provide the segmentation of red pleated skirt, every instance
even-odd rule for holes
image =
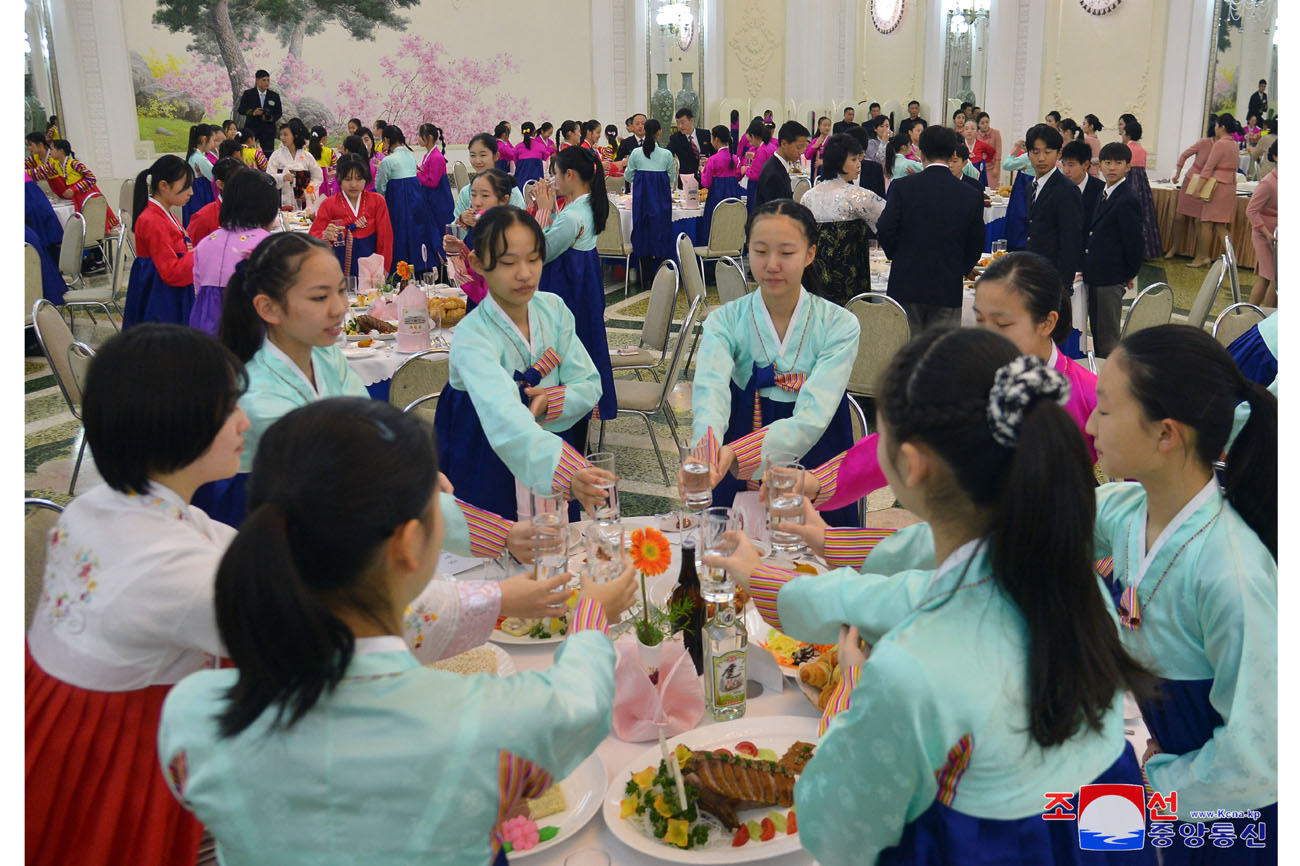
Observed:
[[[161,708],[170,686],[156,686],[128,692],[99,692],[75,687],[46,673],[27,652],[26,657],[26,773],[26,864],[93,866],[120,864],[194,866],[203,826],[179,804],[168,788],[157,758],[156,741]]]

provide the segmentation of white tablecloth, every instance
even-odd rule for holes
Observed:
[[[984,221],[986,225],[995,221],[1006,217],[1008,208],[1008,203],[1004,200],[1001,204],[997,203],[983,209]]]
[[[394,351],[395,341],[384,341],[375,344],[376,353],[363,358],[348,358],[348,363],[352,370],[356,372],[365,385],[369,386],[391,378],[396,369],[413,354]],[[450,342],[453,332],[450,328],[434,332]],[[446,359],[449,355],[444,350],[428,357],[435,359]],[[348,346],[356,345],[349,342]]]
[[[50,196],[47,196],[49,199],[54,212],[61,225],[65,225],[75,211],[75,207],[72,201]]]

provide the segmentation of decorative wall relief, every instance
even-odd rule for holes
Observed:
[[[763,5],[757,0],[749,0],[742,16],[744,23],[740,28],[733,31],[726,44],[731,54],[740,64],[745,81],[747,96],[756,99],[763,90],[769,67],[782,44],[768,21]]]

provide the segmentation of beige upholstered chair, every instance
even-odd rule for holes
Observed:
[[[1227,273],[1227,263],[1226,256],[1221,256],[1210,264],[1208,271],[1194,300],[1186,323],[1199,328],[1204,328],[1213,305],[1224,283]]]
[[[49,500],[34,498],[24,498],[25,511],[24,530],[25,554],[25,630],[30,627],[43,587],[43,575],[48,549],[48,536],[63,511],[63,507]]]
[[[74,419],[81,420],[81,390],[69,357],[69,350],[74,342],[73,334],[57,308],[44,298],[36,301],[32,309],[32,318],[36,336],[62,394]],[[79,449],[68,493],[73,493],[86,446],[83,429]]]
[[[449,362],[446,353],[428,350],[412,354],[395,370],[390,383],[388,403],[405,411],[413,401],[426,396],[440,394],[449,377]]]
[[[629,294],[631,263],[633,256],[633,249],[623,236],[621,219],[618,210],[611,201],[607,220],[605,226],[598,236],[596,249],[601,259],[609,258],[622,260],[625,272],[625,299]]]
[[[868,292],[852,297],[844,307],[857,318],[860,325],[859,346],[846,390],[851,394],[875,398],[879,394],[883,376],[896,353],[912,338],[906,310],[895,300],[883,294]]]
[[[680,287],[680,282],[677,268],[671,260],[663,260],[651,286],[650,297],[636,353],[631,355],[610,355],[610,361],[614,370],[635,370],[639,381],[641,371],[649,371],[657,383],[662,368],[668,359],[667,344]]]
[[[1217,341],[1226,348],[1236,339],[1267,317],[1264,311],[1259,307],[1249,303],[1235,303],[1224,309],[1216,318],[1212,327],[1212,334]]]
[[[743,270],[733,258],[725,256],[718,262],[715,272],[715,280],[721,305],[745,296],[750,290]]]
[[[728,198],[717,204],[712,214],[708,241],[705,246],[695,246],[695,253],[702,261],[717,260],[724,256],[730,256],[739,260],[746,241],[745,230],[748,218],[748,211],[744,202],[736,198]]]

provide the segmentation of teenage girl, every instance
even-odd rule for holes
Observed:
[[[370,180],[365,187],[366,191],[374,192],[374,173],[373,168],[375,163],[371,159],[372,155],[365,139],[360,135],[348,135],[342,142],[343,155],[352,154],[357,156],[365,163]],[[338,182],[336,167],[336,183]]]
[[[1098,404],[1089,424],[1105,474],[1135,481],[1103,485],[1097,492],[1096,555],[1114,560],[1110,585],[1120,616],[1120,637],[1131,652],[1161,678],[1158,694],[1138,702],[1151,737],[1143,763],[1148,788],[1163,794],[1177,791],[1177,816],[1188,820],[1190,810],[1260,810],[1261,820],[1232,820],[1233,834],[1241,839],[1247,824],[1267,825],[1255,835],[1269,847],[1193,848],[1180,844],[1164,850],[1164,863],[1276,863],[1278,772],[1277,566],[1278,428],[1277,400],[1264,386],[1245,380],[1225,349],[1200,328],[1164,324],[1125,337],[1102,369],[1097,386]],[[1249,418],[1231,444],[1229,436],[1239,407]],[[1182,842],[1198,828],[1195,818],[1177,828]],[[1222,459],[1227,467],[1216,473],[1215,464]]]
[[[804,287],[815,283],[816,221],[808,209],[787,199],[765,203],[751,218],[747,233],[751,269],[760,289],[714,310],[705,321],[692,389],[693,411],[692,440],[698,453],[710,464],[715,504],[728,506],[749,481],[756,488],[760,469],[774,462],[798,460],[808,467],[816,466],[849,447],[853,441],[851,417],[845,390],[858,348],[859,323],[852,314]],[[828,522],[838,526],[855,525],[855,509],[845,508],[828,514]]]
[[[805,151],[804,156],[810,161],[814,177],[820,176],[820,157],[826,141],[832,133],[832,125],[828,116],[818,118],[816,132]]]
[[[393,257],[393,229],[387,205],[383,196],[367,190],[370,181],[368,164],[363,158],[348,152],[339,161],[336,174],[340,191],[321,203],[310,230],[311,234],[332,245],[345,278],[359,275],[358,259],[378,253],[383,256],[386,268],[390,272],[396,263]]]
[[[638,270],[648,285],[662,260],[676,257],[675,237],[672,228],[672,191],[675,180],[671,175],[673,168],[673,154],[665,147],[660,147],[657,140],[662,128],[657,119],[651,118],[645,121],[644,141],[641,147],[633,149],[625,163],[625,177],[632,186],[633,229],[631,235],[632,246],[638,261]]]
[[[374,123],[373,128],[373,139],[376,151],[385,155],[391,151],[390,143],[388,139],[384,137],[384,132],[388,126],[387,122],[381,119],[377,119]]]
[[[557,148],[553,140],[555,133],[554,125],[548,121],[538,126],[536,136],[545,143],[548,153],[548,158],[557,152]]]
[[[385,157],[385,153],[376,147],[376,142],[369,129],[364,128],[360,134],[363,143],[366,149],[372,178],[378,177],[378,169]]]
[[[422,242],[422,255],[427,249],[427,266],[431,267],[442,260],[441,251],[441,242],[446,226],[454,220],[454,204],[445,153],[445,143],[441,129],[431,123],[424,123],[419,127],[418,134],[419,140],[426,153],[417,170],[426,216],[427,233]]]
[[[97,194],[102,195],[94,175],[86,165],[76,157],[68,140],[56,139],[50,145],[48,165],[54,170],[44,178],[50,183],[51,189],[64,198],[72,200],[77,213],[81,213],[85,202],[91,196]],[[109,231],[119,223],[111,206],[107,210],[105,221],[105,232]]]
[[[147,169],[138,174],[135,181],[132,220],[136,257],[130,272],[124,308],[123,329],[145,321],[187,324],[193,304],[193,247],[189,237],[172,212],[171,207],[183,207],[192,195],[194,172],[186,161],[172,153],[159,158]]]
[[[547,244],[541,228],[526,211],[507,206],[489,209],[477,221],[468,263],[487,282],[488,296],[457,328],[450,359],[449,380],[438,403],[435,424],[438,432],[439,458],[461,499],[510,519],[518,514],[516,480],[525,491],[544,483],[590,505],[606,495],[591,484],[602,472],[590,466],[575,445],[571,428],[591,411],[601,395],[601,377],[577,336],[574,317],[559,296],[537,290]]]
[[[185,157],[194,174],[193,194],[183,209],[182,223],[187,226],[193,214],[216,199],[211,183],[212,179],[211,164],[206,157],[212,129],[209,125],[201,123],[190,127],[188,148]]]
[[[334,194],[337,190],[333,172],[338,159],[338,152],[325,144],[327,130],[322,126],[318,125],[311,128],[308,149],[322,171],[322,179],[317,191],[321,198]]]
[[[387,144],[386,153],[375,178],[376,192],[385,197],[393,231],[393,260],[388,263],[391,271],[399,261],[409,263],[418,271],[426,271],[439,263],[439,245],[431,245],[433,236],[433,216],[426,207],[421,183],[417,176],[418,167],[413,150],[407,144],[402,130],[394,124],[387,124],[383,133]]]
[[[245,130],[239,135],[242,143],[241,157],[245,165],[266,172],[268,165],[268,159],[260,146],[259,140],[254,132],[250,130]]]
[[[273,179],[263,172],[240,171],[232,180],[221,209],[220,227],[196,244],[194,256],[194,285],[196,289],[195,303],[189,318],[189,325],[214,336],[218,334],[224,303],[224,292],[238,264],[248,258],[261,241],[268,237],[279,213],[279,194]]]
[[[468,151],[471,169],[477,174],[493,168],[495,164],[498,144],[496,137],[488,133],[480,133],[472,138],[468,147]],[[472,228],[478,215],[477,209],[471,207],[471,185],[461,188],[457,196],[454,209],[454,216],[461,225]],[[510,205],[524,209],[525,204],[517,183],[510,192]]]
[[[510,124],[502,120],[496,126],[493,134],[498,143],[496,163],[495,167],[503,172],[510,173],[512,164],[515,158],[514,149],[509,140],[511,132]]]
[[[496,826],[576,768],[608,735],[614,695],[615,652],[604,632],[606,617],[617,617],[636,595],[631,568],[610,584],[582,586],[566,638],[549,670],[515,677],[466,676],[424,667],[404,639],[403,616],[438,563],[445,532],[435,446],[426,425],[382,402],[335,398],[293,410],[268,431],[257,459],[249,517],[220,563],[215,586],[216,623],[236,667],[189,677],[169,695],[158,730],[158,761],[171,790],[211,832],[227,865],[319,861],[488,864],[502,842]],[[383,485],[356,485],[357,476],[386,479]],[[384,803],[384,808],[357,808],[357,803]],[[535,721],[521,726],[517,711]]]
[[[728,198],[745,199],[745,192],[739,181],[743,168],[732,150],[730,133],[725,125],[717,125],[711,129],[712,144],[715,152],[707,158],[701,173],[701,187],[709,190],[697,235],[702,238],[708,238],[713,212],[719,203]]]
[[[758,180],[764,165],[778,147],[778,142],[774,139],[771,128],[759,118],[754,118],[750,123],[746,133],[746,139],[753,154],[745,168],[744,172],[747,182],[748,197],[747,202],[750,213],[754,213],[756,206],[756,192]],[[742,163],[746,157],[741,156]]]
[[[349,136],[358,135],[363,128],[363,125],[359,118],[353,117],[347,121],[347,133]]]
[[[246,169],[241,159],[227,156],[216,163],[212,169],[215,200],[195,213],[186,228],[187,232],[196,248],[202,240],[217,230],[220,220],[220,209],[226,184],[239,172]]]
[[[607,177],[622,177],[622,168],[617,164],[616,159],[619,146],[618,130],[615,125],[611,124],[605,127],[604,131],[606,143],[598,146],[597,151],[602,161],[602,166]]]
[[[512,176],[489,167],[476,175],[470,186],[470,201],[467,213],[472,213],[475,222],[482,213],[494,207],[511,204],[512,193],[517,190]],[[472,242],[472,234],[463,242],[450,235],[443,238],[443,247],[447,252],[458,256],[453,277],[467,295],[467,312],[473,310],[487,296],[487,286],[482,276],[469,267],[467,258]]]
[[[932,329],[898,352],[886,373],[877,412],[882,465],[900,502],[930,522],[903,530],[868,556],[861,575],[847,567],[811,579],[762,563],[749,541],[739,537],[736,555],[705,564],[725,567],[749,593],[768,622],[803,641],[840,642],[841,684],[829,705],[833,711],[853,700],[831,719],[794,792],[802,843],[820,863],[967,864],[974,854],[987,863],[1154,865],[1155,852],[1080,853],[1080,833],[1089,829],[1086,809],[1076,822],[1044,820],[1044,792],[1075,794],[1084,783],[1142,785],[1143,777],[1124,730],[1123,691],[1145,691],[1150,679],[1123,647],[1092,569],[1093,476],[1081,439],[1057,401],[1069,387],[1063,377],[999,336],[977,329]],[[929,566],[896,568],[886,546],[913,540],[925,548]]]
[[[556,150],[561,150],[571,147],[580,145],[584,139],[582,126],[576,121],[572,120],[566,120],[560,125],[557,138],[559,142]]]
[[[515,182],[521,189],[530,180],[541,180],[544,175],[544,165],[551,155],[551,151],[546,140],[537,134],[533,122],[526,122],[521,125],[522,140],[512,151],[515,168]],[[567,121],[559,128],[562,134],[573,122]]]

